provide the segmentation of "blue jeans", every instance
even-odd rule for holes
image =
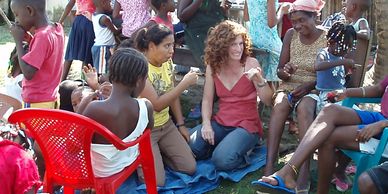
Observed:
[[[214,132],[214,137],[215,145],[211,145],[203,139],[201,133],[202,125],[198,125],[192,130],[193,132],[190,137],[189,145],[193,152],[197,160],[201,160],[209,158],[212,153],[211,159],[215,166],[217,170],[230,170],[247,166],[249,164],[247,160],[247,152],[253,148],[258,143],[259,139],[259,135],[256,133],[250,133],[246,130],[242,128],[238,127],[228,127],[220,125],[215,121],[210,122]]]

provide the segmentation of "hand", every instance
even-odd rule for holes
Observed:
[[[102,97],[104,99],[110,98],[109,97],[111,94],[112,88],[112,84],[109,82],[105,82],[103,83],[102,83],[99,89],[99,95],[102,95],[99,97]]]
[[[352,68],[351,69],[355,68],[355,61],[352,59],[344,58],[343,60],[342,58],[343,64],[344,66],[348,68]]]
[[[296,101],[300,99],[307,94],[310,93],[311,89],[309,85],[305,84],[302,84],[300,85],[291,92],[293,99],[293,101]]]
[[[380,122],[376,122],[374,123],[366,125],[361,131],[360,130],[356,138],[356,141],[362,142],[366,142],[368,141],[374,136],[380,133],[381,133],[382,129],[384,129],[380,124]]]
[[[198,79],[198,73],[194,72],[195,71],[191,71],[187,73],[183,78],[181,82],[187,85],[188,86],[190,86],[196,84]]]
[[[98,88],[98,78],[96,68],[92,67],[89,63],[88,65],[83,67],[82,72],[85,77],[85,80],[90,87],[95,90],[96,89]]]
[[[332,92],[335,96],[336,100],[336,101],[340,101],[344,100],[347,96],[346,94],[346,90],[336,90]]]
[[[289,74],[290,76],[295,73],[298,68],[298,65],[296,65],[292,63],[288,62],[290,63],[285,64],[284,69],[285,73]]]
[[[202,125],[201,132],[202,138],[210,144],[210,145],[214,145],[215,141],[214,140],[214,132],[211,126],[212,125]]]
[[[26,31],[19,25],[15,23],[13,23],[10,28],[10,32],[13,37],[16,43],[17,42],[22,42],[25,38]]]
[[[252,81],[256,81],[256,82],[260,83],[265,79],[262,76],[261,72],[262,72],[261,68],[259,67],[255,67],[257,68],[253,68],[249,69],[246,73],[245,71],[244,73],[248,78],[249,79]]]
[[[188,130],[187,127],[182,125],[183,126],[179,126],[178,129],[179,131],[186,141],[187,142],[189,142],[190,138],[190,135]]]
[[[286,2],[282,3],[281,2],[280,8],[279,8],[282,14],[284,15],[288,14],[291,7],[292,3]]]

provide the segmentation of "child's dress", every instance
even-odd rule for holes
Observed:
[[[95,36],[91,19],[92,15],[95,11],[95,7],[92,0],[76,0],[76,5],[77,9],[76,16],[72,25],[68,40],[67,47],[65,55],[65,61],[79,60],[87,64],[93,64],[91,49],[94,43]]]
[[[277,27],[269,28],[267,20],[267,0],[247,0],[248,5],[248,9],[250,20],[249,33],[251,37],[253,45],[258,48],[267,51],[267,54],[263,55],[258,55],[256,57],[263,69],[263,73],[265,77],[268,81],[279,81],[279,78],[277,76],[277,70],[282,44],[281,40],[278,34]]]
[[[146,24],[150,19],[151,18],[150,11],[150,5],[149,0],[117,0],[117,1],[120,5],[123,12],[122,17],[123,21],[122,26],[122,33],[125,37],[130,38],[135,31]]]
[[[334,90],[345,89],[345,69],[343,65],[339,65],[341,66],[337,66],[324,70],[315,72],[317,73],[317,81],[316,88],[319,92],[319,100],[317,103],[317,107],[316,111],[317,113],[322,109],[324,105],[328,103],[327,96],[328,93]],[[320,51],[318,55],[319,55],[323,56],[324,60],[330,62],[340,60],[344,58],[342,57],[334,56],[333,54],[329,53],[328,48],[325,48]]]

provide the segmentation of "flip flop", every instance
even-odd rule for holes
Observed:
[[[268,183],[261,181],[257,180],[252,182],[251,184],[256,185],[258,189],[258,191],[263,192],[274,194],[295,194],[295,191],[292,189],[287,188],[283,180],[280,176],[276,175],[273,175],[275,176],[271,176],[278,182],[278,185],[272,185]]]

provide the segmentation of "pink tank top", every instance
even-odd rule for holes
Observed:
[[[171,15],[168,15],[168,21],[166,21],[161,18],[157,16],[152,17],[151,20],[151,21],[155,21],[155,23],[160,24],[162,24],[169,28],[173,33],[174,31],[172,21]]]
[[[239,127],[246,129],[249,133],[257,133],[261,136],[263,131],[261,121],[259,117],[257,106],[257,94],[256,89],[253,84],[246,76],[242,76],[230,91],[223,84],[217,75],[213,76],[217,96],[219,97],[219,110],[214,117],[215,121],[224,126]]]

